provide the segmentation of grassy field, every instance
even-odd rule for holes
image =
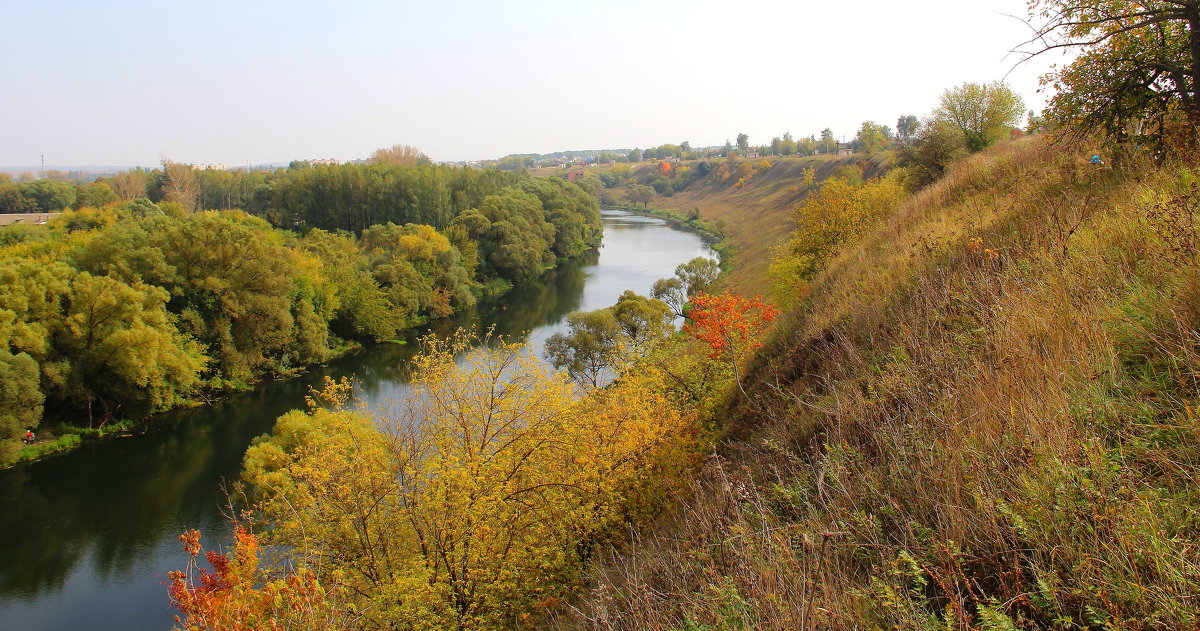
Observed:
[[[557,628],[652,629],[1200,629],[1200,184],[1195,166],[1124,163],[1115,169],[1087,164],[1088,151],[1052,146],[1036,137],[996,147],[956,165],[942,181],[919,193],[862,242],[843,251],[813,283],[811,292],[782,319],[749,380],[750,397],[729,409],[724,422],[729,435],[673,511],[595,568],[587,595]],[[736,285],[750,288],[766,245],[786,234],[785,211],[798,200],[784,175],[795,171],[784,161],[737,191],[691,191],[654,202],[723,216],[747,256]]]

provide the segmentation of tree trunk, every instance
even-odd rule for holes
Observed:
[[[1184,11],[1188,24],[1190,51],[1191,55],[1190,74],[1190,83],[1182,87],[1185,91],[1183,100],[1187,117],[1194,128],[1200,128],[1200,75],[1200,0],[1195,0],[1186,4]]]

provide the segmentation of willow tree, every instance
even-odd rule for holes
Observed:
[[[1030,24],[1034,35],[1020,51],[1026,60],[1052,51],[1074,49],[1081,51],[1075,61],[1046,75],[1042,81],[1057,91],[1049,103],[1049,120],[1073,134],[1101,132],[1119,139],[1160,143],[1173,114],[1180,114],[1193,130],[1200,125],[1200,91],[1196,88],[1200,70],[1200,0],[1030,0]]]

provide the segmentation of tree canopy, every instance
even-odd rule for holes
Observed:
[[[934,112],[934,119],[950,123],[961,132],[967,147],[970,151],[979,151],[1008,136],[1012,128],[1018,124],[1025,111],[1023,99],[1004,83],[996,82],[985,84],[969,82],[944,91]]]
[[[1033,0],[1030,4],[1030,25],[1034,33],[1021,51],[1027,59],[1059,49],[1080,49],[1080,54],[1071,64],[1052,70],[1042,82],[1056,89],[1048,108],[1049,120],[1068,133],[1102,132],[1120,138],[1161,144],[1172,113],[1180,113],[1193,129],[1200,124],[1200,92],[1196,81],[1200,80],[1200,0]]]

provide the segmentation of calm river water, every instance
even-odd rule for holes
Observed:
[[[302,405],[309,386],[319,384],[324,377],[354,376],[358,395],[370,403],[382,403],[400,392],[412,344],[372,346],[298,378],[265,384],[213,406],[172,412],[156,420],[156,429],[145,434],[87,444],[70,454],[0,472],[0,629],[26,630],[107,629],[162,631],[171,628],[175,611],[169,606],[164,584],[167,571],[182,568],[187,560],[176,538],[186,528],[200,528],[206,544],[222,543],[228,528],[220,510],[224,484],[239,479],[242,454],[253,438],[270,431],[277,416]],[[438,329],[475,324],[509,336],[524,336],[539,351],[546,337],[563,329],[566,314],[611,306],[625,289],[647,294],[654,280],[672,275],[676,266],[697,256],[716,256],[698,236],[671,228],[660,220],[606,209],[604,246],[450,323],[439,323]]]

